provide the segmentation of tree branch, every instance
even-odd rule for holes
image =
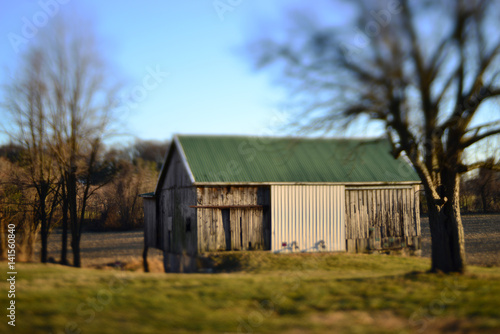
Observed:
[[[493,135],[500,134],[500,128],[492,130],[491,130],[478,135],[476,135],[467,139],[464,138],[460,145],[462,148],[466,148],[479,141],[483,139]]]
[[[470,128],[465,132],[468,133],[474,131],[475,131],[475,135],[477,135],[481,129],[488,128],[493,126],[498,125],[500,124],[500,120],[497,121],[491,122],[484,124],[471,128]]]

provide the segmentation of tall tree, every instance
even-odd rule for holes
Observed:
[[[24,146],[35,144],[39,151],[51,156],[45,160],[57,165],[57,183],[65,187],[61,190],[63,209],[63,225],[67,220],[71,234],[71,244],[74,266],[81,267],[80,248],[80,240],[85,217],[87,200],[93,194],[92,185],[92,174],[98,169],[103,139],[112,132],[113,112],[118,102],[118,86],[115,80],[116,76],[110,73],[95,38],[91,25],[78,19],[66,19],[61,15],[52,20],[51,24],[38,33],[35,39],[31,40],[26,54],[29,59],[35,59],[37,67],[35,84],[32,90],[35,97],[35,107],[43,110],[43,118],[33,120],[34,128],[39,130],[29,143],[24,142]],[[32,76],[33,69],[22,64],[19,67],[26,77]],[[66,237],[63,233],[63,246],[62,261],[65,262]],[[30,87],[20,87],[20,94],[30,94]],[[18,77],[14,77],[9,87],[17,87]],[[20,124],[14,124],[14,129],[24,131]],[[38,168],[36,164],[30,163],[31,168]],[[15,108],[8,107],[8,111],[15,112]],[[16,101],[14,94],[11,100]],[[45,185],[39,186],[43,190]],[[23,103],[22,108],[27,108]]]
[[[50,107],[53,115],[51,125],[54,136],[51,141],[52,149],[60,167],[64,181],[71,234],[71,244],[74,266],[81,267],[80,242],[88,198],[92,195],[92,175],[98,167],[98,159],[102,149],[102,142],[112,131],[113,112],[117,106],[118,96],[118,83],[113,79],[117,77],[109,72],[92,31],[88,24],[84,32],[76,24],[58,20],[42,45],[42,50],[47,53],[49,61],[45,65],[50,88]]]
[[[11,128],[8,132],[12,140],[16,141],[23,149],[21,164],[27,170],[28,180],[25,186],[35,188],[36,194],[33,205],[35,213],[32,230],[41,232],[41,262],[47,262],[47,254],[48,238],[54,212],[56,207],[60,185],[57,181],[57,173],[50,152],[48,140],[49,134],[48,125],[49,111],[47,107],[47,88],[44,75],[44,55],[36,49],[31,49],[22,60],[22,70],[13,79],[11,85],[7,87],[6,94],[5,108],[8,112],[8,117],[11,122]]]
[[[467,165],[463,158],[464,150],[487,137],[500,133],[500,121],[497,107],[492,109],[492,104],[500,95],[500,32],[496,27],[500,11],[498,2],[487,0],[446,0],[434,1],[406,0],[398,1],[390,0],[376,1],[358,0],[349,2],[333,0],[330,13],[325,9],[312,20],[297,20],[289,39],[267,38],[254,44],[258,65],[280,64],[280,74],[293,91],[292,99],[303,111],[296,122],[309,131],[327,131],[339,124],[349,124],[355,120],[364,119],[381,125],[392,144],[394,157],[405,155],[411,162],[422,180],[428,207],[432,244],[432,271],[463,272],[466,267],[464,236],[459,205],[460,174],[483,165],[480,161]],[[334,16],[338,21],[328,22]],[[339,16],[339,8],[345,11]]]

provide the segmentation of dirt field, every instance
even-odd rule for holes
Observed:
[[[81,254],[82,266],[87,267],[96,267],[101,268],[117,266],[126,266],[127,269],[142,269],[143,237],[143,230],[134,230],[136,231],[118,232],[93,232],[83,233],[81,243]],[[61,242],[62,234],[56,229],[49,238],[49,258],[56,262],[60,262]],[[162,271],[163,267],[162,259],[163,255],[161,251],[156,249],[149,249],[148,256],[151,271]],[[72,256],[71,249],[69,246],[68,253],[68,260],[72,263]],[[70,239],[68,239],[68,245],[70,245]],[[37,258],[39,257],[37,252]]]
[[[491,266],[500,266],[500,214],[490,214],[486,215],[466,215],[462,216],[465,235],[465,243],[467,263],[472,265]],[[431,253],[431,242],[428,218],[421,218],[422,242],[422,257],[430,257]]]
[[[98,267],[102,268],[116,266],[120,266],[130,269],[140,270],[142,266],[143,236],[142,230],[125,232],[110,232],[84,233],[81,240],[82,258],[82,265],[86,267]],[[486,266],[500,266],[500,214],[495,215],[463,215],[463,221],[465,232],[467,258],[468,264]],[[421,218],[422,232],[422,257],[430,257],[430,247],[431,243],[429,227],[427,218]],[[49,244],[49,256],[55,261],[60,261],[60,254],[61,234],[55,230],[50,237]],[[162,252],[151,248],[148,255],[151,271],[162,271]],[[68,257],[71,262],[72,257],[71,250]]]

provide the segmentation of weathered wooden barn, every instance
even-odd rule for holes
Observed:
[[[166,157],[155,191],[144,195],[145,227],[145,254],[150,246],[164,251],[166,271],[195,271],[197,267],[197,255],[207,252],[231,250],[269,250],[273,252],[345,251],[359,252],[389,249],[420,248],[419,179],[411,166],[402,159],[394,159],[390,153],[391,148],[387,140],[285,138],[228,136],[179,136],[174,137]]]

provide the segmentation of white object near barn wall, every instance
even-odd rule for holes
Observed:
[[[346,246],[344,213],[345,209],[345,186],[341,185],[271,185],[271,252],[286,252],[293,251],[297,252],[338,251],[345,251]]]

